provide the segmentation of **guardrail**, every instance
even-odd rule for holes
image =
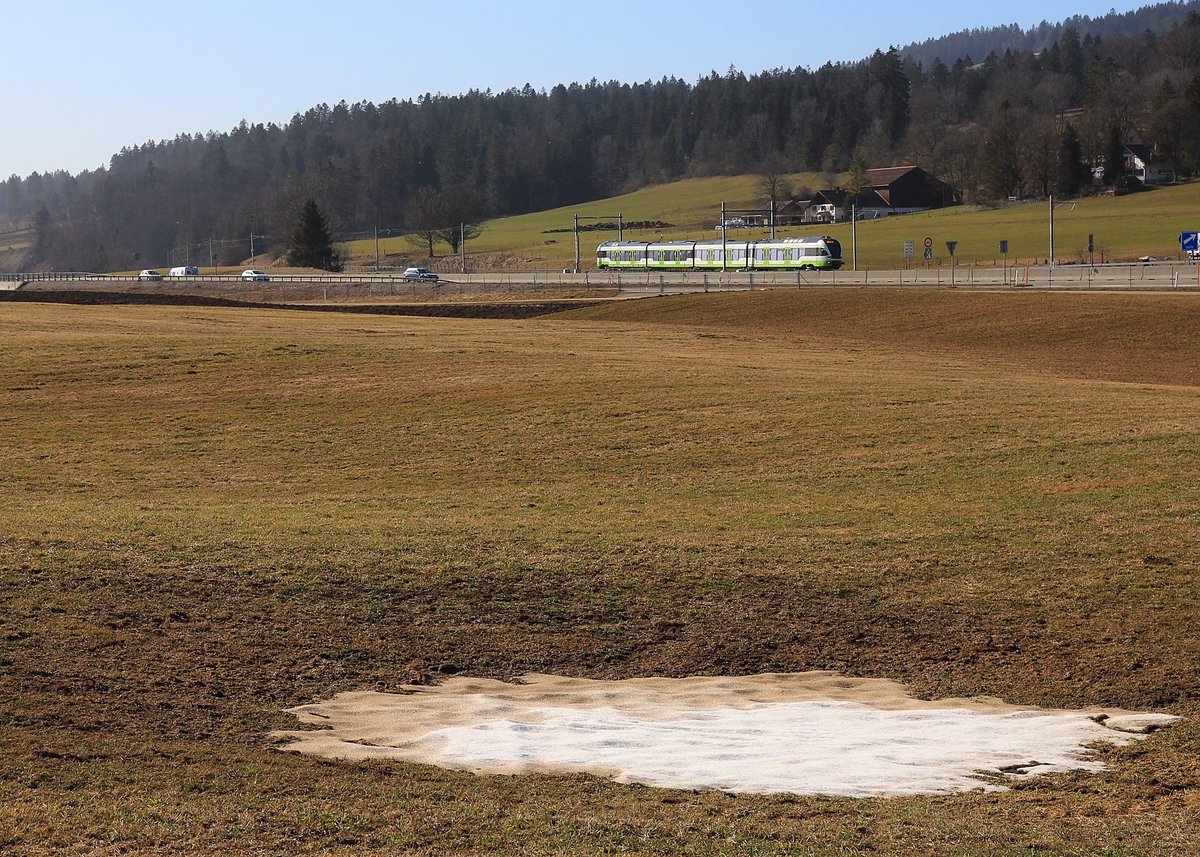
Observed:
[[[461,293],[492,288],[534,291],[557,288],[614,290],[618,293],[683,292],[836,286],[874,286],[975,287],[1200,289],[1200,264],[1192,261],[1165,261],[1149,263],[1114,263],[1083,265],[937,266],[895,269],[820,271],[660,271],[622,270],[489,272],[453,274],[437,282],[405,280],[402,276],[386,273],[297,274],[271,273],[269,282],[245,280],[238,274],[205,274],[183,277],[164,276],[161,281],[140,280],[136,275],[116,275],[85,272],[35,272],[0,275],[0,281],[31,285],[43,282],[135,283],[165,287],[194,285],[241,286],[247,291],[271,290],[290,285],[333,286],[319,291],[324,297],[349,295],[358,291],[369,296]]]

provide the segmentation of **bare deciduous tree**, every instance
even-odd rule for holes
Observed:
[[[413,194],[405,209],[405,225],[409,231],[407,237],[415,247],[425,247],[430,257],[434,257],[434,246],[439,237],[439,230],[443,229],[447,223],[443,201],[439,193],[428,187],[422,187]]]

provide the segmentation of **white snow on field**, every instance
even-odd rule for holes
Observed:
[[[886,680],[850,679],[823,672],[726,678],[643,679],[609,682],[531,675],[515,683],[459,678],[435,687],[413,686],[400,693],[344,693],[327,702],[290,709],[301,721],[323,729],[277,733],[283,749],[340,759],[395,759],[481,773],[584,772],[649,786],[751,793],[827,794],[857,797],[955,793],[974,789],[1003,790],[1003,779],[1077,769],[1096,771],[1104,767],[1086,747],[1096,742],[1122,745],[1179,720],[1175,716],[1112,711],[1055,711],[1018,708],[988,697],[925,702],[910,697],[902,686]]]

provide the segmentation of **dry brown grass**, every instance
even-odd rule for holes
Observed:
[[[0,697],[7,701],[0,727],[0,846],[10,851],[313,852],[365,849],[424,852],[1189,854],[1200,835],[1197,549],[1200,403],[1194,355],[1200,322],[1189,298],[842,291],[661,298],[534,322],[466,321],[181,308],[0,305]],[[1023,704],[1157,707],[1190,719],[1138,747],[1107,753],[1109,772],[1047,778],[1005,794],[879,801],[679,793],[617,786],[586,777],[482,778],[402,765],[339,766],[271,752],[265,734],[292,724],[280,709],[344,689],[392,686],[457,673],[503,677],[533,670],[601,678],[819,669],[905,679],[925,694],[995,694]]]

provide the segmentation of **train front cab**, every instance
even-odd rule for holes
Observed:
[[[601,269],[645,269],[647,260],[647,244],[643,243],[623,242],[605,242],[597,247],[597,267]]]

